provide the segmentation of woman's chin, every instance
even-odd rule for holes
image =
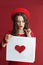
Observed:
[[[22,30],[23,28],[24,27],[20,27],[18,28]]]

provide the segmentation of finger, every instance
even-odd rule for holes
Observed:
[[[29,27],[28,30],[31,30]]]
[[[8,44],[4,44],[3,47],[6,47],[7,45]]]
[[[10,35],[9,33],[9,40],[12,36],[11,33]]]
[[[30,27],[29,29],[26,30],[31,31]]]
[[[27,32],[26,28],[24,31],[27,33]]]

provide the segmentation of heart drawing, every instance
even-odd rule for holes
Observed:
[[[22,46],[16,45],[15,47],[16,51],[20,53],[24,51],[25,50],[25,46],[23,44]]]

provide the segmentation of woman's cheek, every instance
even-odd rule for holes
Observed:
[[[18,26],[21,24],[17,23]]]

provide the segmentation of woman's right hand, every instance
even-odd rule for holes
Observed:
[[[6,34],[5,39],[6,43],[2,42],[2,47],[6,47],[8,42],[12,36],[11,34]]]
[[[5,38],[6,42],[8,42],[12,36],[11,34],[6,34]]]
[[[6,47],[8,45],[6,43],[2,42],[2,47]]]

